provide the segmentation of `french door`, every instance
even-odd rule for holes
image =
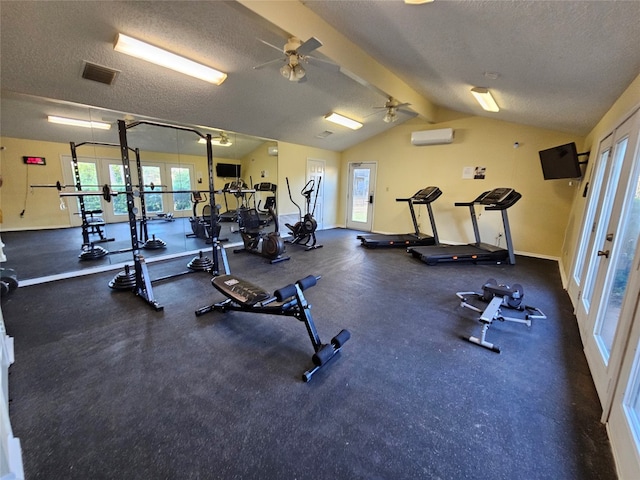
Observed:
[[[145,210],[147,217],[152,218],[159,213],[169,213],[176,217],[189,217],[192,213],[191,193],[160,193],[164,191],[186,191],[193,190],[194,166],[190,164],[172,164],[157,162],[145,162],[142,166],[142,174],[145,187]],[[102,191],[100,185],[109,184],[113,192],[125,192],[124,170],[120,159],[100,159],[79,157],[78,165],[83,191]],[[102,216],[107,223],[124,222],[128,221],[128,213],[125,195],[114,195],[108,203],[100,196],[84,196],[85,210],[103,210]],[[63,172],[65,183],[69,185],[75,185],[71,157],[63,156]],[[82,225],[77,201],[66,201],[72,226]],[[136,197],[135,206],[141,211],[140,198]],[[132,182],[138,184],[137,177]]]
[[[349,177],[346,227],[351,229],[370,232],[372,231],[373,211],[376,177],[376,163],[370,162],[365,162],[361,163],[349,163]]]
[[[620,371],[623,355],[626,349],[632,322],[632,315],[620,315],[626,305],[636,302],[637,294],[629,282],[640,233],[640,161],[638,153],[638,136],[640,129],[640,111],[636,113],[619,126],[612,135],[601,143],[593,171],[593,182],[583,225],[583,241],[580,245],[571,278],[571,290],[578,290],[576,309],[576,314],[582,335],[586,356],[603,409],[603,421],[607,420]]]

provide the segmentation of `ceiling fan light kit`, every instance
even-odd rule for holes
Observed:
[[[490,92],[488,88],[482,87],[473,87],[471,90],[472,95],[474,96],[477,101],[485,111],[494,112],[498,112],[499,108],[495,100]]]
[[[179,72],[205,81],[219,86],[227,78],[227,74],[212,68],[146,43],[123,34],[119,33],[116,38],[114,50]]]
[[[391,109],[388,111],[383,118],[384,123],[391,123],[395,122],[398,118],[397,114]]]
[[[290,64],[285,64],[280,70],[281,75],[291,81],[295,82],[301,80],[305,76],[306,72],[303,67],[299,64],[292,65]]]

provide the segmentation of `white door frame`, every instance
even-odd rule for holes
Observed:
[[[621,235],[625,220],[623,213],[629,205],[630,195],[634,197],[640,166],[639,151],[640,111],[636,110],[632,116],[625,119],[613,132],[612,145],[612,156],[601,188],[606,190],[608,181],[613,179],[615,183],[608,197],[608,203],[598,205],[599,213],[604,213],[601,219],[597,213],[592,225],[584,225],[581,236],[589,235],[589,246],[585,252],[587,256],[581,277],[581,296],[577,296],[576,315],[583,339],[585,353],[591,373],[603,410],[602,421],[606,422],[609,416],[631,327],[631,316],[619,311],[615,334],[612,334],[611,346],[609,352],[601,333],[612,284],[622,240]],[[622,310],[629,309],[628,303],[636,301],[630,289],[632,285],[629,277]],[[617,162],[619,166],[619,181],[614,177],[608,178]],[[587,280],[591,275],[591,294],[588,304],[584,292],[590,284]],[[591,194],[601,199],[600,192],[593,190]],[[607,158],[599,152],[598,162]],[[626,147],[623,151],[619,148],[626,139]],[[601,144],[606,148],[609,139]]]
[[[306,182],[313,179],[315,182],[316,191],[312,195],[310,204],[310,208],[313,212],[313,216],[317,223],[317,230],[322,230],[324,227],[324,195],[326,176],[326,161],[321,159],[307,158],[306,173]]]
[[[346,218],[345,227],[356,230],[370,232],[372,231],[377,173],[377,162],[350,162],[348,165],[348,182],[347,197]],[[355,172],[357,168],[368,168],[370,172],[369,178],[368,199],[366,213],[366,221],[362,222],[353,219],[353,204],[354,194]]]

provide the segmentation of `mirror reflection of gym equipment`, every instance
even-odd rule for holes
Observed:
[[[455,262],[490,263],[500,264],[505,263],[513,265],[516,263],[512,240],[507,213],[507,209],[514,205],[521,198],[521,194],[510,188],[497,188],[484,192],[471,202],[456,202],[454,206],[465,206],[469,208],[476,242],[465,245],[447,245],[443,244],[428,246],[409,247],[408,252],[428,265],[434,265],[438,263]],[[492,211],[496,210],[501,212],[505,239],[507,248],[485,243],[481,241],[475,208],[475,204],[484,206],[485,211]]]

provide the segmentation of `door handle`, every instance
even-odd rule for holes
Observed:
[[[605,250],[605,251],[600,250],[597,252],[597,256],[604,256],[605,258],[609,258],[610,251],[609,250]]]
[[[370,195],[369,198],[369,204],[373,204],[373,195]]]

